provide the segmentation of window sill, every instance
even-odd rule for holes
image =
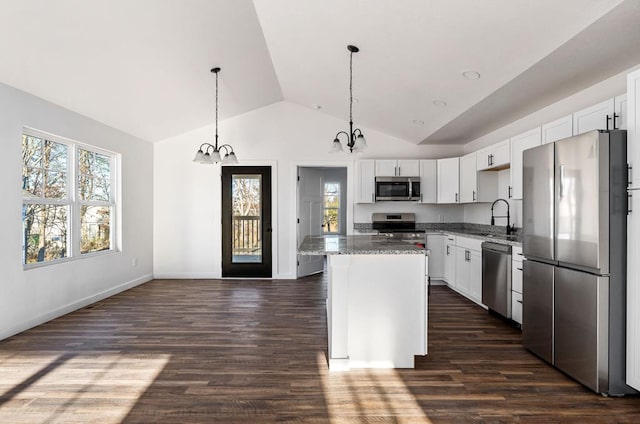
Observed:
[[[51,261],[31,263],[27,264],[23,264],[23,271],[41,268],[54,265],[66,263],[73,262],[86,259],[104,256],[108,256],[121,253],[121,251],[114,249],[102,251],[87,253],[76,256],[52,260]]]

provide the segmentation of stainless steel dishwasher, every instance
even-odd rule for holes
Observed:
[[[507,318],[511,318],[512,314],[511,301],[512,282],[511,279],[512,248],[510,245],[491,242],[482,242],[482,303],[491,310]]]

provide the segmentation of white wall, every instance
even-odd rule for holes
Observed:
[[[221,272],[220,235],[220,167],[195,164],[192,160],[200,144],[213,139],[214,127],[209,126],[154,144],[154,274],[158,277],[193,278],[218,278]],[[273,165],[273,198],[277,213],[274,222],[274,278],[295,278],[296,243],[295,238],[295,179],[297,166],[346,166],[349,174],[348,198],[353,199],[354,156],[328,153],[332,141],[338,131],[348,129],[346,122],[311,109],[283,101],[222,122],[219,131],[222,142],[232,144],[242,165]],[[417,146],[366,128],[362,128],[370,147],[361,158],[427,158],[455,156],[461,153],[463,146]]]
[[[148,280],[152,278],[152,195],[153,191],[152,172],[153,151],[151,144],[90,119],[0,83],[0,141],[3,153],[0,157],[0,185],[2,189],[2,204],[0,208],[0,222],[4,224],[0,254],[2,276],[0,281],[0,339],[4,338]],[[116,152],[122,154],[121,252],[96,256],[24,270],[22,264],[22,245],[21,134],[24,125]],[[134,257],[138,266],[133,266]]]

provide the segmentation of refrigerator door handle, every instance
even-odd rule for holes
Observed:
[[[627,185],[628,187],[632,185],[632,171],[633,167],[631,165],[627,164],[628,176]]]
[[[559,197],[564,197],[564,189],[565,165],[559,165],[559,175],[560,173],[559,180]]]

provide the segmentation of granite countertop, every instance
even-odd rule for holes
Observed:
[[[429,252],[423,247],[416,245],[415,241],[410,241],[395,240],[388,237],[376,235],[349,235],[345,236],[335,235],[329,235],[325,236],[307,236],[297,250],[299,255],[337,255],[360,254],[393,254],[397,255],[414,254],[426,255]]]
[[[469,232],[462,230],[455,231],[437,230],[433,230],[431,231],[426,231],[425,234],[449,234],[453,235],[460,236],[499,243],[514,246],[522,246],[522,240],[520,236],[515,235],[511,236],[507,236],[502,234],[493,234],[479,233]]]

